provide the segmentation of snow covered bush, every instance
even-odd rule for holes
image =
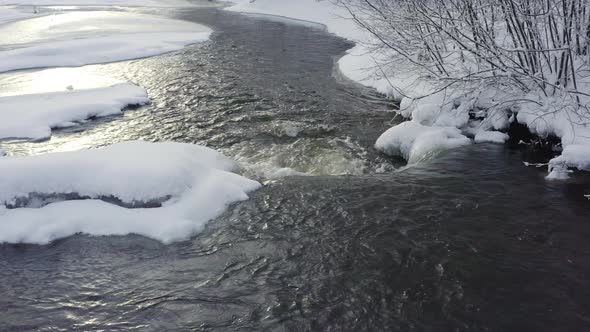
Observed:
[[[552,135],[561,138],[563,145],[590,145],[590,49],[590,6],[587,0],[393,0],[336,0],[370,36],[365,46],[373,55],[376,74],[390,82],[391,94],[402,98],[401,113],[423,124],[431,126],[453,126],[470,131],[476,136],[478,132],[506,128],[510,120],[522,123],[541,136]],[[476,124],[469,120],[479,118]]]
[[[581,74],[588,64],[588,39],[590,35],[589,14],[585,0],[546,0],[542,1],[514,0],[341,0],[355,20],[375,37],[375,46],[388,51],[393,51],[395,58],[388,61],[403,62],[421,73],[421,77],[437,83],[439,89],[472,83],[494,87],[511,95],[518,90],[523,96],[534,90],[544,96],[567,95],[578,104],[580,96],[586,95],[579,85],[586,78]]]

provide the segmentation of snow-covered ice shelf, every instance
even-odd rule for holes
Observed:
[[[47,93],[0,97],[0,138],[25,138],[40,139],[50,137],[52,128],[71,126],[77,122],[93,117],[105,116],[120,113],[123,108],[129,105],[141,105],[149,102],[146,90],[133,84],[125,83],[109,87],[85,90],[77,90]]]
[[[89,11],[87,12],[73,12],[50,15],[28,19],[0,26],[0,34],[4,51],[0,52],[0,72],[20,69],[63,66],[78,66],[97,63],[105,63],[153,56],[181,49],[188,45],[208,40],[211,30],[204,26],[195,23],[149,15],[125,12]]]
[[[121,143],[98,149],[47,154],[27,157],[3,157],[0,161],[0,242],[46,243],[52,240],[81,232],[94,235],[122,235],[134,233],[167,242],[184,239],[199,231],[207,221],[219,215],[230,203],[248,199],[247,193],[259,188],[260,184],[232,172],[238,165],[214,150],[201,146],[182,143],[152,143],[139,141]]]

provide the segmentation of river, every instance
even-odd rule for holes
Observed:
[[[55,131],[51,139],[39,142],[11,141],[2,147],[13,154],[23,155],[100,146],[128,139],[169,140],[202,144],[221,151],[242,163],[242,173],[266,184],[247,201],[235,204],[192,239],[167,245],[137,235],[102,237],[75,235],[46,245],[0,244],[0,331],[111,331],[306,330],[329,331],[590,331],[590,202],[582,196],[589,193],[590,177],[582,173],[563,183],[544,180],[545,170],[522,165],[527,153],[519,148],[488,144],[474,145],[451,151],[411,167],[376,152],[371,145],[395,120],[388,102],[375,93],[343,78],[334,68],[335,60],[353,45],[318,28],[241,15],[212,8],[158,10],[161,14],[205,24],[215,30],[210,42],[160,57],[60,70],[64,75],[76,75],[89,83],[107,77],[131,81],[147,89],[153,102],[148,106],[126,111],[123,116],[96,119],[79,126]],[[43,77],[41,71],[29,71],[16,78],[11,74],[0,75],[0,90],[19,89],[19,80]],[[305,174],[283,177],[296,171]]]

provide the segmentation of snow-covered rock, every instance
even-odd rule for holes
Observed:
[[[407,121],[391,128],[381,135],[376,142],[375,147],[380,151],[391,156],[399,156],[403,158],[410,164],[429,158],[439,152],[470,144],[472,140],[461,134],[461,131],[453,127],[435,127],[425,126],[413,121]]]
[[[504,144],[509,138],[509,136],[505,133],[500,132],[496,131],[480,131],[476,134],[474,139],[475,143],[482,143],[486,142],[493,143]]]
[[[195,23],[149,15],[125,12],[87,11],[89,12],[73,12],[43,16],[0,26],[0,33],[3,52],[0,50],[0,72],[10,71],[20,69],[62,66],[80,66],[90,64],[105,63],[153,56],[181,49],[188,45],[208,40],[211,32],[209,28]]]
[[[247,199],[247,193],[260,187],[258,183],[231,172],[237,165],[220,153],[205,147],[181,143],[152,143],[139,141],[121,143],[98,149],[48,154],[24,157],[5,157],[0,160],[0,242],[46,243],[52,240],[81,232],[94,235],[120,235],[135,233],[166,242],[184,239],[200,230],[206,222],[220,214],[230,203]]]
[[[109,87],[86,90],[78,90],[38,94],[0,97],[0,138],[25,138],[40,139],[49,137],[51,133],[51,128],[71,126],[77,121],[81,121],[93,117],[105,116],[120,113],[125,106],[147,104],[149,100],[146,91],[142,88],[132,84],[125,83]]]

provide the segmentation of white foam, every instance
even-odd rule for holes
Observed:
[[[362,149],[357,146],[352,147],[348,141],[339,139],[307,138],[301,137],[292,142],[279,144],[271,144],[263,146],[246,142],[234,145],[226,154],[231,156],[245,168],[245,174],[256,178],[267,179],[274,179],[289,176],[345,175],[356,175],[363,174],[366,168],[366,163],[362,156],[357,156]]]

